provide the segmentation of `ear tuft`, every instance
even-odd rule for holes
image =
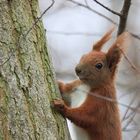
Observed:
[[[112,27],[102,38],[93,45],[93,50],[98,51],[100,51],[105,43],[111,38],[111,35],[115,28],[116,27]]]
[[[117,65],[119,62],[122,56],[122,54],[130,44],[131,38],[130,39],[130,34],[127,32],[125,32],[120,35],[118,37],[113,45],[111,46],[106,55],[107,59],[107,62],[110,70],[114,75],[114,73],[116,69]]]

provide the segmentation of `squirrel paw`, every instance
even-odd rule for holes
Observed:
[[[54,100],[53,103],[54,108],[62,114],[64,115],[65,111],[65,105],[64,101],[59,99],[60,100]]]
[[[58,86],[61,93],[62,95],[63,93],[64,87],[64,83],[60,81],[57,81]]]

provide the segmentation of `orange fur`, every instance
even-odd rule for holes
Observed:
[[[63,100],[55,100],[53,101],[54,105],[55,108],[64,116],[70,120],[78,126],[84,129],[88,134],[90,138],[90,140],[122,140],[121,131],[121,125],[118,107],[118,105],[114,102],[109,101],[101,98],[97,98],[94,94],[97,94],[111,99],[116,100],[115,83],[114,85],[115,76],[115,72],[118,64],[122,55],[122,54],[120,50],[121,48],[122,50],[127,46],[125,42],[128,40],[129,35],[128,33],[124,33],[118,37],[116,41],[111,47],[107,53],[106,53],[99,51],[101,47],[110,37],[111,29],[105,36],[107,37],[103,37],[95,46],[92,51],[82,57],[79,63],[76,67],[76,72],[79,78],[79,80],[74,80],[76,81],[66,84],[61,83],[63,82],[58,82],[61,93],[63,94],[66,92],[70,92],[76,88],[79,85],[83,83],[89,86],[90,88],[89,93],[87,93],[87,97],[83,104],[79,107],[75,108],[68,107]]]
[[[111,38],[111,35],[114,30],[114,27],[110,29],[102,38],[93,45],[93,50],[100,51],[105,43]]]

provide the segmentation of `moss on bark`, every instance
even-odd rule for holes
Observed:
[[[10,58],[4,65],[0,66],[0,140],[13,140],[20,140],[24,139],[29,140],[69,140],[69,135],[65,120],[61,116],[51,109],[50,104],[52,99],[60,97],[55,81],[50,59],[48,53],[46,45],[45,33],[43,27],[41,20],[34,27],[31,31],[26,38],[24,36],[33,24],[39,15],[38,2],[35,0],[1,0],[0,5],[0,63],[2,64],[10,56]]]

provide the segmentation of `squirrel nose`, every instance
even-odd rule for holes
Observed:
[[[75,70],[77,75],[81,73],[83,71],[78,67],[76,67]]]

